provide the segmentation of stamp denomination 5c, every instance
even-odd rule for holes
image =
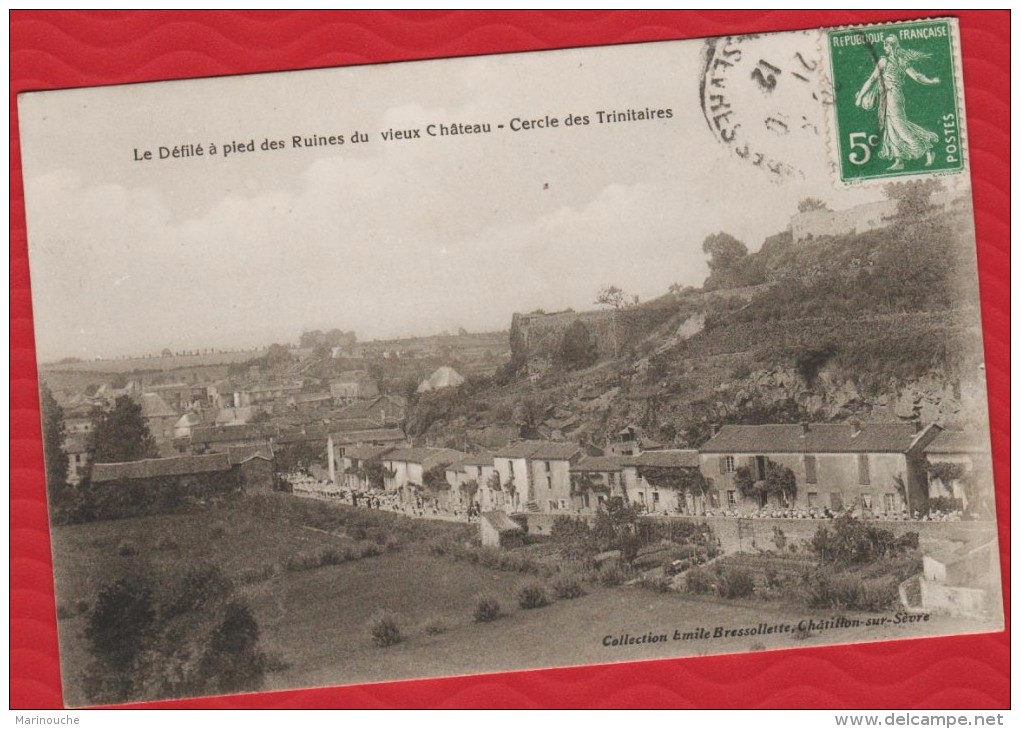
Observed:
[[[846,183],[907,175],[959,173],[964,169],[962,99],[958,90],[957,29],[954,20],[941,19],[827,31],[827,40],[833,88],[833,118],[840,179]]]

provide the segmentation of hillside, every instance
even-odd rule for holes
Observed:
[[[677,446],[697,446],[707,438],[713,423],[795,422],[800,420],[903,419],[950,423],[968,419],[982,399],[980,328],[970,201],[959,199],[936,207],[902,205],[881,227],[866,232],[796,240],[789,231],[779,231],[755,253],[739,252],[709,264],[713,269],[705,288],[678,290],[652,301],[608,311],[515,316],[510,336],[511,362],[492,378],[473,378],[460,390],[434,394],[420,400],[409,415],[408,430],[424,441],[463,447],[490,443],[494,434],[569,438],[599,445],[626,424],[638,425],[654,440]],[[562,360],[563,332],[576,320],[584,322],[597,362],[575,370]]]

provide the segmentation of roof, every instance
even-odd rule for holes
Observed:
[[[330,427],[332,432],[349,432],[379,429],[380,423],[375,420],[367,418],[345,418],[335,419],[332,415],[330,418]]]
[[[384,460],[391,461],[399,461],[413,463],[419,463],[425,466],[429,466],[454,462],[461,459],[465,454],[457,450],[429,447],[417,447],[413,448],[404,448],[396,449],[386,455]]]
[[[493,466],[493,457],[492,453],[483,452],[483,453],[468,454],[466,457],[461,460],[461,466]]]
[[[175,424],[175,428],[193,427],[201,424],[202,421],[199,415],[193,412],[187,412],[181,416]]]
[[[627,466],[663,468],[698,468],[700,464],[699,452],[695,450],[669,450],[667,451],[657,451],[645,452],[638,456],[626,457],[621,459],[622,465]]]
[[[490,512],[483,512],[480,517],[486,520],[496,531],[501,533],[517,531],[522,531],[522,527],[508,516],[505,512],[499,511],[494,511]]]
[[[266,439],[271,435],[271,430],[260,424],[240,424],[236,425],[196,427],[192,430],[191,437],[192,443],[208,443],[229,442],[243,440]]]
[[[400,429],[392,428],[369,428],[369,429],[354,431],[332,432],[330,436],[336,444],[357,443],[373,443],[398,442],[406,440],[406,436]]]
[[[83,453],[87,451],[88,445],[88,439],[86,434],[82,433],[68,433],[63,440],[62,448],[65,453]]]
[[[393,446],[362,445],[353,447],[347,450],[344,457],[353,460],[364,461],[378,458],[393,450]]]
[[[215,421],[217,425],[243,424],[251,420],[258,411],[255,407],[249,406],[233,407],[221,408],[217,413],[215,417]]]
[[[569,460],[581,453],[581,448],[577,443],[567,442],[540,442],[539,447],[532,453],[531,458],[541,460]]]
[[[276,439],[277,443],[284,444],[298,443],[312,441],[320,441],[325,442],[328,436],[326,426],[319,424],[307,424],[304,426],[280,432]]]
[[[119,463],[97,463],[92,468],[92,483],[100,483],[118,480],[129,480],[188,475],[226,471],[230,469],[231,465],[228,455],[223,452],[209,455],[195,455],[143,460]]]
[[[418,388],[418,392],[427,392],[448,387],[454,387],[462,384],[466,380],[450,366],[442,366],[433,372],[432,375],[421,383]]]
[[[253,445],[237,446],[228,448],[227,453],[230,465],[239,465],[255,458],[259,458],[269,461],[273,460],[275,456],[271,446],[268,443],[263,445]]]
[[[385,396],[377,396],[368,400],[356,401],[344,407],[335,413],[336,419],[347,419],[372,417],[374,409],[381,409],[384,413],[388,410],[392,411],[401,410],[405,407]]]
[[[496,451],[493,455],[496,458],[529,458],[542,445],[542,441],[521,441],[506,446]]]
[[[947,430],[938,434],[924,450],[925,453],[932,454],[990,453],[990,444],[970,431],[953,431]]]
[[[590,456],[582,459],[579,463],[575,464],[570,468],[571,472],[607,472],[620,471],[622,467],[620,458],[609,456]]]
[[[160,395],[155,393],[143,393],[140,398],[140,403],[143,417],[176,417],[178,414],[174,409],[170,407]]]
[[[700,448],[703,453],[906,453],[934,425],[918,433],[912,423],[893,423],[865,424],[855,436],[853,426],[849,423],[836,424],[726,425]]]

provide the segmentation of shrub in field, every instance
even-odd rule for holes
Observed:
[[[552,581],[551,585],[553,592],[557,599],[573,599],[584,596],[586,592],[579,577],[571,574],[560,574]]]
[[[830,526],[820,526],[811,541],[812,550],[824,561],[844,565],[871,563],[886,556],[893,556],[907,550],[917,548],[918,538],[916,533],[908,533],[899,538],[895,537],[891,531],[870,525],[845,514],[833,520]]]
[[[377,556],[383,553],[383,548],[378,544],[372,541],[365,540],[358,543],[356,546],[357,553],[360,558],[364,558]]]
[[[320,551],[318,561],[320,566],[334,566],[342,563],[347,560],[345,552],[337,547],[328,547]]]
[[[317,568],[320,564],[319,559],[319,555],[315,554],[302,552],[286,557],[283,562],[283,568],[287,571],[302,571]]]
[[[65,620],[74,617],[75,613],[66,603],[60,602],[57,605],[57,614],[58,620]]]
[[[672,588],[672,583],[670,579],[664,575],[654,576],[643,575],[639,583],[641,587],[660,593],[664,593],[669,592]]]
[[[598,582],[604,586],[616,586],[622,584],[628,577],[626,570],[619,562],[614,562],[604,566],[598,573]]]
[[[374,615],[369,621],[369,630],[373,643],[380,647],[386,647],[394,645],[402,641],[403,639],[397,617],[393,614],[388,612],[381,612]]]
[[[520,607],[524,609],[533,609],[543,607],[549,604],[550,602],[546,588],[542,583],[535,581],[529,581],[521,586],[517,592],[517,600]]]
[[[446,632],[448,628],[444,621],[440,618],[436,617],[430,617],[423,625],[423,630],[426,636],[435,636]]]
[[[242,584],[249,585],[264,581],[273,577],[277,574],[277,566],[268,562],[258,567],[247,568],[240,571],[237,576],[237,581]]]
[[[117,549],[118,555],[124,557],[133,556],[137,554],[137,549],[133,542],[127,540],[119,542]]]
[[[808,604],[812,607],[832,609],[846,609],[879,612],[892,607],[898,600],[898,580],[891,576],[868,580],[851,572],[832,572],[819,569],[809,574],[806,580]]]
[[[166,535],[162,535],[155,541],[155,548],[160,551],[175,551],[179,549],[179,543],[172,537]]]
[[[501,617],[503,613],[502,606],[498,598],[491,595],[484,595],[477,598],[473,614],[475,622],[491,622]]]
[[[752,572],[745,568],[737,566],[727,566],[718,568],[718,578],[717,589],[720,596],[729,599],[748,597],[754,593],[755,584]]]

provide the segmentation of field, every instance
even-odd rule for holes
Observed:
[[[384,513],[362,511],[282,496],[219,505],[191,513],[58,527],[53,532],[65,701],[72,706],[86,703],[81,681],[88,657],[82,635],[86,612],[101,585],[134,569],[156,574],[182,564],[215,561],[238,585],[258,620],[263,648],[279,660],[279,668],[267,676],[264,688],[275,689],[577,664],[700,655],[994,629],[977,622],[933,617],[930,622],[876,625],[861,624],[799,634],[738,635],[673,640],[674,632],[757,626],[760,622],[794,624],[801,619],[830,620],[834,613],[794,608],[780,601],[734,600],[659,593],[632,586],[609,588],[587,585],[588,595],[528,611],[517,606],[515,596],[524,576],[431,554],[426,545],[435,539],[467,538],[474,530],[466,525],[413,520]],[[403,641],[384,649],[373,644],[367,623],[382,608],[396,615]],[[483,592],[498,596],[506,614],[492,623],[478,623],[472,618],[476,597]],[[336,565],[295,564],[294,555],[316,555],[339,547],[353,549],[355,556]],[[603,645],[607,638],[650,634],[667,636],[662,642],[614,646]],[[354,547],[369,544],[379,547],[362,558]]]

